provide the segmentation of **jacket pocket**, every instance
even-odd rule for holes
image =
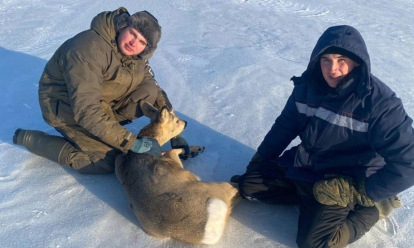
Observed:
[[[311,167],[310,155],[311,154],[307,152],[302,145],[298,145],[298,149],[295,156],[294,163],[294,167],[307,168]]]

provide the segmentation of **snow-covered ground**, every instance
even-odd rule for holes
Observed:
[[[191,144],[206,145],[206,152],[193,160],[185,161],[184,165],[205,181],[228,181],[233,174],[241,173],[284,105],[294,85],[288,80],[294,75],[298,76],[305,70],[312,49],[322,32],[331,25],[347,24],[356,27],[365,38],[371,57],[373,73],[392,88],[402,100],[409,115],[414,117],[414,86],[413,82],[414,62],[414,0],[192,0],[110,0],[0,0],[0,243],[0,247],[190,247],[179,242],[153,238],[145,234],[130,209],[123,188],[114,175],[84,175],[34,155],[12,144],[12,135],[16,128],[38,129],[56,135],[54,129],[45,124],[41,116],[37,98],[38,79],[47,61],[62,42],[89,27],[91,19],[100,12],[124,6],[132,13],[142,10],[148,10],[157,17],[163,28],[163,35],[157,51],[150,62],[155,72],[157,81],[166,91],[179,115],[190,123],[184,134]],[[296,247],[295,240],[299,212],[297,207],[262,205],[243,201],[234,210],[223,238],[215,247]],[[404,206],[379,223],[361,239],[348,247],[414,247],[414,188],[401,193]],[[148,121],[140,119],[127,127],[136,132]]]

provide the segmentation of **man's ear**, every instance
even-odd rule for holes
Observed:
[[[165,106],[163,107],[162,108],[160,112],[160,122],[163,123],[169,119],[170,117],[170,110]]]
[[[141,100],[140,103],[140,107],[144,115],[150,118],[151,122],[155,122],[157,120],[160,113],[158,109],[157,109],[149,103],[146,101]]]

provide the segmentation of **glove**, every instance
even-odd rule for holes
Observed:
[[[144,153],[149,155],[156,156],[160,157],[162,154],[161,148],[157,141],[153,142],[155,141],[153,139],[143,138],[137,138],[134,142],[134,143],[130,149],[132,152],[140,154],[140,153]]]
[[[264,160],[262,156],[256,152],[247,166],[246,171],[247,172],[252,170],[253,169],[257,168],[262,161]]]
[[[183,149],[184,151],[184,153],[179,155],[179,158],[183,160],[187,160],[186,159],[195,157],[199,154],[203,152],[204,152],[205,148],[204,146],[189,146],[187,141],[180,135],[178,135],[170,140],[171,147],[174,149]]]
[[[251,159],[246,169],[246,173],[256,168],[258,168],[260,163],[264,160],[262,156],[260,154],[256,153],[255,153],[253,157]],[[241,175],[235,175],[231,177],[230,182],[235,183],[239,183],[239,182]]]
[[[314,184],[313,191],[315,199],[320,203],[324,205],[337,205],[345,207],[349,204],[357,204],[366,207],[370,207],[374,206],[374,201],[366,194],[365,189],[365,180],[354,180],[350,177],[342,176],[338,176],[331,179],[318,181]]]
[[[185,153],[189,153],[189,147],[188,143],[180,134],[180,135],[179,135],[175,137],[170,140],[171,147],[174,149],[178,149],[183,148]]]

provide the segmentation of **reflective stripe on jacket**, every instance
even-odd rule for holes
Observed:
[[[412,126],[412,120],[406,113],[400,100],[391,89],[370,73],[370,65],[368,53],[361,36],[354,28],[347,26],[338,26],[329,29],[321,36],[313,52],[307,69],[300,78],[294,78],[295,87],[285,107],[258,149],[258,153],[267,158],[278,157],[295,137],[299,136],[302,141],[298,147],[294,147],[294,158],[286,159],[292,152],[286,153],[281,157],[281,161],[291,161],[284,166],[289,166],[287,176],[297,180],[315,181],[323,178],[328,174],[339,174],[351,176],[355,178],[366,178],[366,191],[373,200],[381,200],[392,196],[414,185],[414,132]],[[350,76],[336,90],[326,91],[321,85],[321,78],[316,76],[319,65],[319,57],[323,51],[333,45],[347,50],[358,56],[363,62],[351,72]]]

